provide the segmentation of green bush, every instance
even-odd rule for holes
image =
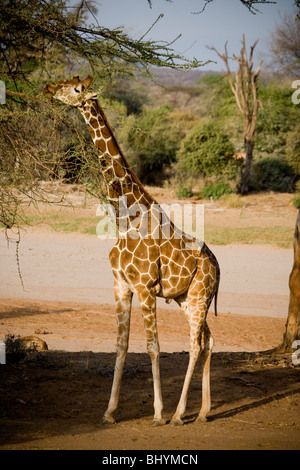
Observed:
[[[186,186],[179,185],[178,189],[177,190],[176,196],[178,199],[189,198],[193,196],[193,191],[188,187],[184,187]]]
[[[196,125],[190,134],[183,140],[179,151],[177,155],[178,159],[178,170],[184,172],[188,175],[194,175],[201,174],[205,176],[218,175],[222,174],[224,178],[224,171],[228,177],[233,179],[237,174],[238,164],[233,158],[234,148],[228,135],[224,133],[214,121],[210,121]]]
[[[232,190],[228,184],[223,183],[219,183],[215,185],[209,185],[203,188],[201,193],[204,198],[207,199],[211,199],[211,198],[215,200],[220,199],[223,195],[232,193]]]
[[[296,209],[300,209],[300,196],[297,196],[293,198],[293,204]]]
[[[266,155],[280,158],[285,152],[287,141],[287,137],[289,132],[294,129],[295,125],[299,119],[299,109],[291,104],[291,91],[290,86],[287,87],[283,85],[273,84],[270,81],[270,84],[260,85],[259,92],[259,96],[263,106],[264,107],[259,109],[256,134],[256,142],[255,146],[260,155]]]
[[[176,159],[176,155],[179,145],[180,140],[183,136],[183,132],[179,126],[172,119],[172,114],[169,106],[164,106],[159,109],[150,109],[144,108],[142,113],[136,117],[132,115],[127,118],[120,134],[130,163],[140,179],[146,184],[158,184],[162,182],[164,168],[170,166]]]
[[[258,190],[271,190],[277,192],[292,192],[295,188],[295,175],[292,168],[283,160],[275,157],[266,157],[260,160],[259,160],[253,164],[250,184],[253,189]]]
[[[298,124],[293,131],[289,132],[287,137],[286,154],[286,159],[288,163],[293,169],[297,175],[300,175],[300,124]]]
[[[116,101],[123,104],[126,108],[127,115],[134,114],[136,115],[141,113],[144,105],[147,101],[147,96],[146,91],[142,92],[140,88],[134,88],[131,81],[127,78],[119,76],[117,83],[111,85],[107,85],[105,91],[105,95],[109,100]]]

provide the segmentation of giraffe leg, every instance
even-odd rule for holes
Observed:
[[[213,344],[213,339],[207,323],[205,323],[203,334],[204,338],[204,347],[201,352],[202,372],[202,404],[200,412],[198,417],[196,421],[204,422],[206,421],[206,417],[209,412],[211,408],[210,378],[210,364],[212,352]]]
[[[117,340],[117,355],[115,367],[114,376],[110,399],[108,407],[103,418],[103,424],[110,424],[115,423],[115,419],[113,418],[113,414],[117,408],[119,399],[121,383],[125,361],[128,348],[130,324],[130,320],[132,300],[132,293],[128,287],[121,283],[115,282],[115,294],[117,306],[117,321],[118,325]]]
[[[185,312],[188,317],[190,325],[190,345],[189,362],[181,395],[176,411],[173,417],[172,416],[171,424],[178,426],[183,424],[182,418],[185,412],[189,388],[195,367],[201,348],[199,339],[200,339],[201,330],[203,325],[203,321],[197,319],[202,317],[199,311],[189,315]]]
[[[159,358],[160,350],[157,331],[156,310],[156,297],[151,293],[147,298],[147,302],[141,302],[142,309],[147,341],[147,350],[151,359],[154,393],[154,416],[152,424],[154,426],[158,426],[166,424],[166,421],[162,418],[163,406],[160,377]]]

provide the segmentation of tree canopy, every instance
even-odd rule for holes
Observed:
[[[37,65],[46,72],[54,54],[57,62],[63,63],[71,69],[71,62],[88,63],[92,70],[104,74],[115,70],[129,72],[131,66],[144,70],[151,66],[162,66],[180,69],[198,67],[202,65],[201,61],[187,59],[174,50],[171,43],[147,40],[145,34],[139,39],[133,39],[122,29],[109,29],[98,24],[95,17],[95,24],[87,25],[87,14],[93,12],[93,4],[90,0],[81,1],[77,7],[71,7],[66,0],[2,0],[0,12],[0,38],[1,76],[12,78],[15,82],[19,79],[28,80],[31,72]]]
[[[147,32],[138,39],[132,39],[122,28],[110,29],[99,25],[96,19],[94,2],[90,0],[81,0],[75,8],[67,0],[2,0],[0,11],[0,75],[6,86],[6,105],[0,107],[0,130],[2,138],[0,144],[0,222],[7,228],[19,225],[22,202],[27,203],[43,200],[43,195],[38,183],[40,179],[58,179],[65,173],[65,166],[70,167],[70,162],[81,161],[80,173],[85,174],[86,182],[97,181],[98,188],[100,175],[93,173],[95,168],[94,149],[89,143],[90,137],[72,109],[66,112],[60,105],[46,103],[39,97],[39,93],[45,84],[51,80],[59,80],[69,75],[89,73],[101,80],[101,84],[111,81],[113,77],[120,77],[121,73],[132,76],[136,70],[147,73],[150,66],[167,67],[182,70],[201,66],[201,61],[187,59],[174,50],[170,42],[147,40]],[[93,25],[88,23],[91,14]]]

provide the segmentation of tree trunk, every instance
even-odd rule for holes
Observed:
[[[296,226],[294,238],[294,263],[292,271],[289,279],[290,295],[289,310],[287,322],[282,345],[281,344],[280,350],[288,351],[292,351],[292,345],[295,340],[300,340],[300,209],[299,211]]]
[[[241,191],[242,195],[248,193],[249,189],[249,185],[250,181],[251,171],[253,156],[254,141],[245,139],[245,143],[246,157],[245,166],[244,170],[242,174]]]

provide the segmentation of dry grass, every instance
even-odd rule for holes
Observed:
[[[273,245],[280,248],[292,248],[293,233],[293,229],[279,226],[269,227],[217,227],[210,225],[205,225],[205,241],[210,244],[218,245],[237,244],[242,244],[261,245],[266,244]]]
[[[297,211],[293,205],[293,195],[269,193],[259,194],[251,194],[247,196],[232,194],[224,196],[218,201],[210,202],[194,198],[183,201],[176,200],[173,189],[167,188],[161,188],[147,187],[148,192],[155,198],[158,203],[165,203],[181,205],[186,204],[205,204],[205,241],[210,244],[224,245],[229,244],[267,244],[289,249],[292,245],[293,235]],[[66,184],[63,189],[67,203],[64,207],[41,204],[37,207],[26,209],[26,223],[34,230],[46,230],[69,233],[75,232],[92,235],[96,235],[96,228],[101,218],[97,216],[97,205],[99,201],[86,195],[70,185],[69,192]],[[52,192],[58,192],[56,186]]]

